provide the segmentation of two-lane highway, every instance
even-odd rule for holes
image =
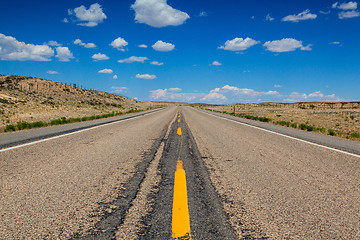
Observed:
[[[292,130],[291,137],[287,136],[285,128],[276,129],[266,124],[259,127],[250,126],[245,123],[258,124],[228,116],[216,114],[189,107],[171,107],[152,113],[78,131],[52,138],[14,148],[3,149],[0,154],[0,239],[227,239],[360,239],[360,187],[360,142],[349,141]]]

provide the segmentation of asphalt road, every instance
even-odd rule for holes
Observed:
[[[170,239],[174,237],[184,239],[360,239],[360,187],[360,143],[356,142],[250,121],[187,107],[171,107],[128,119],[111,119],[95,126],[67,126],[65,131],[54,128],[31,131],[31,138],[26,131],[22,139],[21,133],[0,135],[0,141],[5,143],[0,151],[0,239]]]

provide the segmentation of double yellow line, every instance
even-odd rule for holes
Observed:
[[[186,177],[185,171],[183,167],[183,161],[178,160],[176,166],[175,176],[174,183],[173,206],[172,215],[172,237],[175,239],[191,239],[190,228],[190,220],[188,208],[187,194]],[[176,133],[181,136],[182,132],[179,126]],[[178,117],[179,117],[178,122],[180,122],[180,109]]]

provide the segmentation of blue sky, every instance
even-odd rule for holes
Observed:
[[[60,82],[74,83],[98,90],[115,93],[144,101],[156,100],[217,103],[253,102],[340,101],[359,100],[360,79],[360,32],[359,1],[320,1],[298,0],[287,1],[233,0],[218,1],[200,0],[187,1],[175,0],[67,1],[14,1],[3,1],[0,19],[0,73],[39,77]]]

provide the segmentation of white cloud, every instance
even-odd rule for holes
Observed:
[[[111,69],[104,69],[97,72],[99,73],[112,74],[113,72],[113,70]]]
[[[174,49],[175,45],[173,44],[164,42],[160,40],[158,40],[153,46],[152,44],[152,48],[157,51],[168,52],[168,51],[172,51]]]
[[[144,44],[140,44],[142,45],[138,45],[138,47],[143,48],[147,48],[148,46]]]
[[[53,46],[57,46],[58,47],[63,45],[61,44],[56,41],[50,40],[52,41],[45,42],[44,45]]]
[[[113,79],[118,79],[118,77],[119,76],[115,75],[114,74]]]
[[[226,101],[227,99],[223,94],[216,92],[209,91],[211,92],[199,100],[206,101],[214,101],[212,100],[221,101]]]
[[[208,13],[204,11],[201,11],[198,16],[200,17],[204,17],[208,16]]]
[[[96,48],[96,45],[93,43],[83,43],[82,40],[78,39],[77,38],[74,42],[74,44],[76,44],[82,46],[86,48]]]
[[[45,73],[49,74],[60,74],[56,71],[50,70]]]
[[[218,47],[218,49],[222,49],[232,51],[240,51],[245,50],[261,42],[255,40],[248,37],[244,39],[242,38],[235,38],[232,40],[227,40],[223,46]]]
[[[286,21],[297,22],[304,20],[309,20],[318,18],[316,14],[311,14],[309,9],[306,10],[296,15],[289,15],[283,18],[282,21]]]
[[[351,11],[344,11],[339,13],[338,15],[339,19],[353,18],[358,17],[360,16],[360,12],[356,11],[357,10],[353,10]]]
[[[149,59],[146,57],[140,57],[132,56],[130,57],[125,59],[119,60],[117,61],[120,63],[128,63],[139,62],[143,63],[147,60]]]
[[[179,92],[183,90],[180,88],[169,88],[168,91],[175,92]]]
[[[337,45],[341,45],[341,43],[336,41],[335,42],[331,42],[328,44]]]
[[[136,0],[134,4],[130,7],[135,11],[135,20],[140,23],[144,23],[153,27],[157,27],[157,28],[169,26],[177,26],[182,24],[189,18],[190,18],[188,14],[173,8],[167,4],[167,0]]]
[[[119,87],[113,86],[111,87],[112,91],[110,92],[118,94],[121,93],[126,93],[128,89],[127,87]]]
[[[221,66],[222,64],[220,62],[216,61],[213,62],[209,65],[217,66]]]
[[[128,42],[124,41],[126,40],[120,37],[119,37],[117,38],[110,43],[110,47],[111,45],[112,47],[117,49],[121,51],[124,51],[123,47],[127,46],[128,44]]]
[[[211,103],[223,103],[228,102],[232,103],[237,102],[255,102],[259,101],[259,97],[265,98],[267,100],[274,99],[278,99],[282,96],[279,92],[275,91],[259,92],[252,89],[235,87],[235,86],[226,85],[220,88],[216,88],[212,90],[202,98],[199,100],[204,101]]]
[[[164,65],[164,63],[163,62],[153,61],[151,62],[150,63],[150,64],[160,66]]]
[[[54,57],[56,57],[62,62],[66,62],[70,61],[71,58],[74,58],[72,53],[71,52],[68,47],[57,47],[56,49],[57,55]]]
[[[273,86],[276,88],[281,88],[283,86],[276,84]]]
[[[266,18],[265,19],[265,20],[270,21],[276,20],[269,15],[271,14],[267,14]]]
[[[96,55],[95,53],[92,57],[94,60],[95,61],[107,60],[110,58],[104,54],[98,53]]]
[[[97,26],[99,23],[104,22],[102,21],[108,17],[103,13],[103,11],[101,7],[102,6],[97,3],[93,3],[95,4],[90,5],[89,9],[86,9],[86,7],[82,5],[81,6],[74,9],[75,10],[69,9],[68,12],[69,16],[75,15],[74,16],[78,19],[74,20],[81,22],[76,25],[91,27]]]
[[[307,45],[308,46],[303,46],[302,42],[292,38],[284,38],[284,39],[272,41],[268,41],[263,44],[263,46],[267,47],[267,50],[273,52],[285,52],[294,51],[297,49],[305,50],[307,51],[311,50],[311,44]]]
[[[186,102],[190,102],[195,99],[198,99],[200,95],[201,96],[204,94],[192,93],[181,93],[182,89],[178,88],[170,88],[168,89],[159,89],[150,91],[150,98],[153,100],[173,101]]]
[[[65,17],[62,21],[62,22],[67,23],[68,23],[68,19],[66,18]]]
[[[5,35],[0,33],[0,56],[1,60],[9,60],[16,61],[14,60],[23,61],[51,61],[51,58],[54,54],[54,50],[47,45],[43,45],[25,44],[27,43],[17,41],[14,37]]]
[[[343,10],[353,10],[357,9],[357,2],[355,2],[349,1],[351,2],[343,3],[339,5],[338,2],[334,3],[332,6],[332,8],[337,8]]]
[[[319,10],[321,11],[318,11],[322,14],[327,15],[331,13],[331,11],[330,10],[326,11]]]
[[[308,94],[304,93],[292,92],[287,98],[283,99],[283,101],[288,102],[292,102],[311,101],[341,101],[341,99],[334,94],[329,95],[325,95],[321,92],[320,91],[316,91],[316,92]]]
[[[144,74],[136,74],[136,78],[147,79],[155,79],[156,77],[156,75]]]

